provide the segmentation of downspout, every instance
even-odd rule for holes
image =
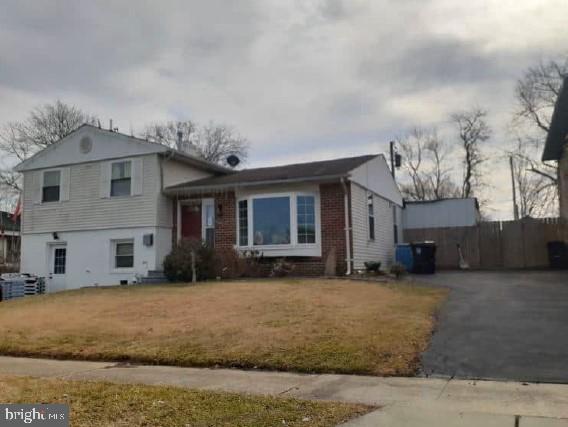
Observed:
[[[351,264],[351,249],[350,232],[351,228],[350,224],[349,205],[349,194],[347,186],[345,177],[341,177],[341,182],[344,192],[344,210],[345,220],[344,218],[345,225],[346,263],[346,275],[352,275]]]

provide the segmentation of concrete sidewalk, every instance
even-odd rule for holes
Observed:
[[[54,377],[72,380],[94,380],[124,383],[167,385],[187,388],[290,397],[303,399],[340,401],[382,406],[381,410],[351,422],[350,426],[478,426],[491,427],[495,426],[548,427],[568,426],[568,385],[550,384],[526,384],[510,382],[478,381],[414,378],[389,378],[343,375],[307,375],[288,373],[232,370],[228,369],[205,369],[156,366],[139,366],[99,362],[61,361],[38,359],[0,357],[0,375],[12,375],[42,377]]]

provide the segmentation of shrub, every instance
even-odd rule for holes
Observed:
[[[243,277],[263,277],[263,255],[261,252],[254,250],[245,251],[241,254],[244,260],[244,268]]]
[[[364,264],[366,268],[366,271],[369,272],[377,273],[380,271],[381,263],[382,262],[373,261],[369,261],[371,262],[365,262]]]
[[[164,273],[169,281],[192,281],[193,274],[192,259],[192,252],[195,253],[195,267],[197,280],[205,280],[214,278],[216,271],[216,259],[214,249],[207,247],[202,241],[195,239],[185,239],[180,241],[170,254],[166,256],[163,263]]]
[[[293,271],[294,267],[294,265],[288,262],[283,258],[278,260],[272,265],[272,270],[270,276],[273,277],[284,277],[288,275]]]
[[[395,263],[391,265],[390,269],[390,273],[392,274],[398,279],[404,274],[406,273],[406,269],[405,268],[402,264],[398,263]]]
[[[216,277],[220,277],[226,279],[232,279],[244,276],[246,271],[246,262],[243,256],[234,248],[223,248],[215,251],[216,259]]]

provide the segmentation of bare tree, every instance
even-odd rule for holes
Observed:
[[[167,146],[171,148],[179,148],[178,143],[178,132],[181,132],[181,136],[182,146],[188,147],[190,145],[195,145],[198,139],[198,132],[197,125],[190,120],[173,122],[155,123],[146,127],[143,133],[143,137],[153,141]]]
[[[531,158],[534,147],[530,146],[524,139],[518,137],[515,147],[509,154],[513,159],[514,163],[513,172],[513,177],[517,191],[520,216],[524,217],[528,216],[537,217],[547,216],[552,214],[554,209],[554,201],[557,196],[557,187],[554,182],[542,175],[533,173],[531,169],[533,163]]]
[[[0,152],[6,157],[15,161],[21,161],[25,160],[38,151],[56,142],[86,122],[94,125],[97,119],[74,106],[66,104],[59,100],[53,103],[34,108],[24,120],[8,122],[0,129]],[[18,174],[6,168],[0,171],[0,186],[9,189],[19,191],[21,186]]]
[[[490,138],[491,134],[491,130],[486,122],[487,112],[479,108],[475,108],[470,110],[452,114],[451,118],[457,128],[459,140],[464,152],[463,165],[463,180],[461,196],[465,198],[475,196],[484,184],[481,178],[481,167],[485,160],[486,160],[482,153],[482,144]]]
[[[224,164],[228,155],[236,155],[242,160],[246,159],[248,152],[248,143],[246,139],[238,134],[232,127],[211,122],[204,126],[200,126],[189,120],[175,122],[157,123],[146,127],[143,136],[148,139],[168,146],[174,148],[180,148],[191,153],[193,148],[198,155],[211,162],[220,164]],[[181,132],[182,140],[181,148],[178,145],[178,132]]]
[[[552,115],[556,101],[561,89],[564,77],[568,74],[568,58],[556,61],[552,60],[546,63],[540,63],[536,66],[529,68],[519,80],[516,87],[517,108],[513,122],[515,140],[522,139],[523,152],[522,161],[525,168],[533,174],[540,176],[544,181],[556,186],[558,182],[558,162],[541,162],[542,151],[550,125]],[[544,208],[544,212],[550,213],[556,208],[557,198],[550,198],[548,190],[540,193],[540,202]]]
[[[398,142],[403,159],[403,165],[410,182],[401,184],[401,189],[405,197],[410,200],[432,200],[456,196],[459,190],[451,178],[451,170],[449,158],[450,152],[449,147],[439,138],[436,129],[428,130],[421,128],[416,128],[403,138],[399,138]]]

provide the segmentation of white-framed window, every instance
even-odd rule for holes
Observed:
[[[287,245],[291,243],[291,217],[290,196],[276,196],[274,197],[267,197],[255,198],[252,200],[253,230],[253,246]]]
[[[125,269],[129,269],[134,267],[134,239],[126,239],[124,240],[117,240],[113,241],[113,268],[116,270]]]
[[[315,196],[311,195],[299,195],[296,197],[297,215],[297,238],[298,244],[316,244],[316,232],[315,209]]]
[[[315,193],[294,192],[290,193],[259,194],[239,199],[237,203],[237,245],[241,247],[249,247],[257,249],[274,248],[315,247],[319,242],[318,226],[319,228],[318,207],[319,199]]]
[[[238,200],[238,246],[248,246],[248,199]]]
[[[375,238],[375,226],[374,205],[373,194],[368,192],[367,196],[367,200],[368,220],[368,228],[369,232],[368,234],[369,240],[374,240]]]
[[[43,172],[42,185],[42,192],[41,199],[42,203],[49,202],[56,202],[60,201],[61,197],[61,170],[50,170]]]
[[[202,199],[202,237],[208,247],[214,247],[215,237],[215,203],[214,199]]]
[[[130,196],[132,193],[132,161],[128,160],[111,162],[111,184],[110,195],[111,197]]]

